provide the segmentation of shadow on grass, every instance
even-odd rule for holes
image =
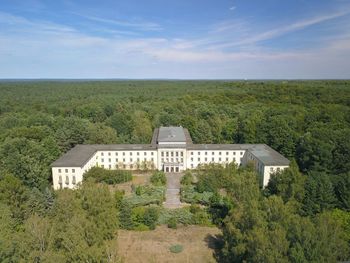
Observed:
[[[224,262],[223,258],[222,249],[224,245],[223,235],[221,234],[214,235],[210,234],[208,234],[205,238],[204,240],[207,244],[208,248],[213,249],[214,251],[213,253],[215,258],[217,262],[222,263]]]

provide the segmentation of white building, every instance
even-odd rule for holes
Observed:
[[[218,163],[222,165],[234,162],[238,165],[246,165],[251,161],[261,177],[261,185],[266,186],[272,173],[286,168],[289,164],[289,160],[265,144],[194,144],[187,129],[180,127],[161,127],[154,130],[152,141],[150,144],[128,144],[94,145],[77,145],[52,164],[53,189],[74,188],[83,180],[83,174],[92,167],[97,166],[109,169],[125,169],[129,170],[148,169],[155,169],[162,170],[166,172],[181,172],[187,169],[195,169],[201,164]]]

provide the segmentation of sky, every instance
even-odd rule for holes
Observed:
[[[350,0],[179,0],[74,0],[0,0],[0,79],[19,78],[83,78],[176,79],[350,79]]]

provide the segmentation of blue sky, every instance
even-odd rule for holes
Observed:
[[[0,78],[163,78],[186,79],[233,79],[350,78],[350,0],[210,0],[136,0],[103,1],[82,0],[78,1],[68,0],[0,0]]]

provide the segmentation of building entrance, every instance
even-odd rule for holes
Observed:
[[[180,172],[180,168],[179,165],[175,164],[164,164],[163,169],[164,172],[169,173],[178,173]]]

